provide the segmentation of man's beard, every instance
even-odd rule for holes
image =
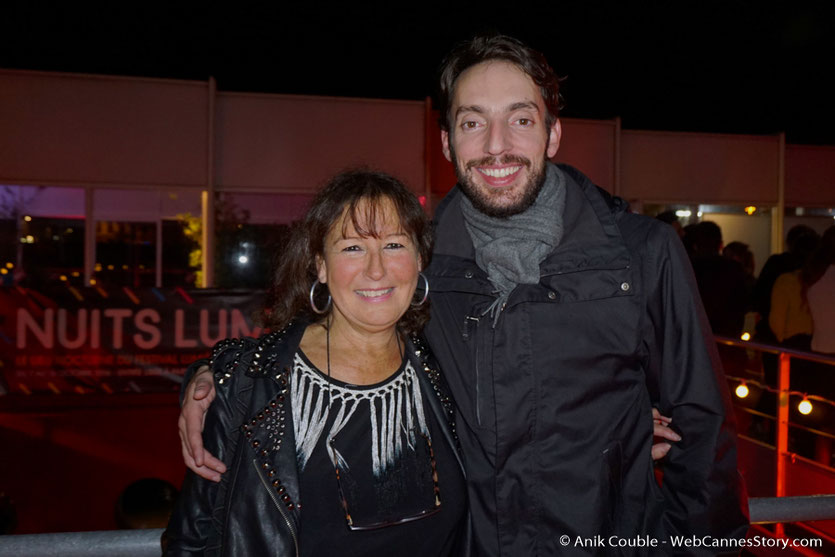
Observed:
[[[546,176],[545,158],[540,169],[533,170],[531,161],[525,157],[514,155],[505,155],[501,157],[487,157],[466,163],[466,168],[462,171],[459,165],[454,149],[450,143],[450,152],[459,186],[463,192],[477,210],[485,215],[496,218],[506,218],[523,212],[533,205],[544,185]],[[528,178],[521,191],[521,197],[510,204],[504,205],[495,205],[493,200],[500,197],[489,195],[489,186],[480,189],[470,178],[471,172],[479,172],[473,168],[480,166],[488,166],[498,164],[515,164],[522,164],[528,172]]]

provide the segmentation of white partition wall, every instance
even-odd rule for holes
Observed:
[[[622,196],[631,199],[640,199],[646,202],[726,204],[775,204],[778,199],[780,176],[780,144],[778,136],[756,136],[667,132],[625,131],[621,133]]]
[[[118,185],[171,185],[204,187],[207,180],[207,83],[200,82],[27,72],[4,72],[0,73],[0,179],[4,183],[62,184],[85,185],[99,184]]]
[[[565,162],[579,169],[598,185],[613,193],[618,193],[617,158],[617,140],[618,126],[617,121],[612,120],[561,119],[562,137],[559,150],[554,160],[558,162]]]
[[[810,146],[788,145],[786,149],[786,205],[796,207],[828,207],[835,206],[835,147],[827,146]]]
[[[219,93],[215,126],[216,186],[222,190],[261,190],[297,192],[314,190],[331,176],[343,169],[364,165],[391,173],[402,179],[418,194],[423,194],[425,177],[424,138],[424,102]]]

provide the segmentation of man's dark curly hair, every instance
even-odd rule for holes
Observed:
[[[329,231],[341,221],[344,212],[343,228],[349,221],[361,236],[374,236],[378,232],[370,228],[387,201],[391,202],[403,231],[412,238],[423,267],[428,265],[431,257],[433,237],[429,220],[415,195],[400,181],[385,173],[366,170],[354,170],[341,173],[332,178],[316,196],[303,219],[292,226],[288,240],[277,260],[276,268],[268,297],[268,303],[262,317],[263,324],[273,330],[281,329],[292,320],[300,317],[310,322],[318,321],[324,317],[313,312],[309,300],[310,288],[317,278],[316,256],[324,257],[324,244]],[[428,300],[418,307],[410,306],[398,322],[400,329],[407,334],[418,333],[429,319]],[[327,285],[322,285],[316,288],[314,300],[318,308],[325,308],[328,297]],[[419,296],[422,292],[422,283],[418,282]]]
[[[527,74],[539,88],[546,108],[546,125],[549,129],[558,117],[561,106],[559,91],[559,79],[548,63],[543,54],[527,46],[515,38],[503,35],[479,36],[457,45],[443,62],[440,74],[439,105],[440,112],[439,123],[442,130],[450,131],[451,116],[450,111],[456,82],[462,73],[471,67],[486,61],[497,60],[512,63]]]

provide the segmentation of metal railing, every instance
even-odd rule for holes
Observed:
[[[791,369],[791,358],[797,358],[813,362],[835,366],[835,356],[831,356],[757,342],[745,341],[733,338],[716,335],[716,342],[724,345],[777,355],[779,360],[777,386],[777,437],[776,441],[777,455],[777,474],[774,494],[778,497],[786,496],[786,463],[789,456],[789,401]]]
[[[0,536],[0,556],[7,557],[157,557],[161,555],[160,539],[164,529],[140,529],[136,530],[126,530],[56,533]]]
[[[106,531],[59,533],[0,536],[0,556],[29,557],[158,557],[161,553],[160,540],[164,529],[141,529]],[[818,520],[835,519],[835,494],[801,497],[749,498],[749,511],[752,524],[764,524]]]
[[[835,356],[820,354],[767,344],[716,335],[715,339],[718,344],[777,355],[778,359],[776,425],[775,456],[776,460],[775,489],[776,498],[763,498],[764,504],[770,509],[775,505],[795,505],[791,501],[796,499],[798,505],[812,505],[820,503],[831,510],[825,500],[814,496],[806,497],[787,497],[787,488],[788,464],[793,456],[788,450],[789,440],[789,406],[791,367],[791,360],[795,358],[835,366]],[[782,522],[796,522],[822,519],[820,518],[791,518],[784,520],[769,520],[776,523],[775,534],[781,537],[785,534]],[[835,518],[835,514],[823,510],[826,519]],[[773,499],[775,503],[764,503]],[[812,511],[811,507],[802,509]]]
[[[768,524],[811,521],[835,519],[835,494],[805,496],[749,498],[749,515],[751,524]]]

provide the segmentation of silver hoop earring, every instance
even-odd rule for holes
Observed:
[[[425,283],[425,291],[423,296],[421,300],[416,303],[412,302],[411,305],[413,307],[418,307],[424,304],[428,297],[429,291],[429,282],[427,277],[421,272],[419,272],[419,277],[422,278]]]
[[[309,295],[309,300],[312,311],[318,314],[323,314],[327,313],[330,308],[332,301],[330,294],[328,294],[328,299],[325,308],[321,310],[316,307],[314,300],[314,293],[317,285],[321,284],[318,278],[317,278],[311,287]]]

